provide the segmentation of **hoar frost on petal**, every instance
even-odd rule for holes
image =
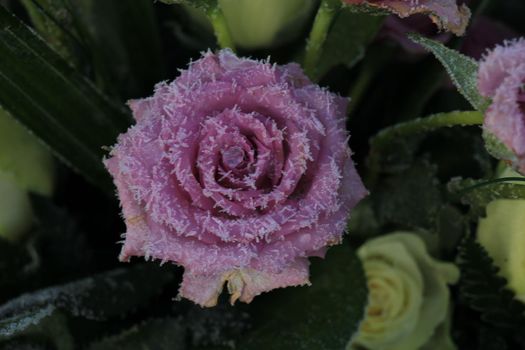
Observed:
[[[457,35],[463,35],[468,24],[471,14],[469,8],[465,5],[458,5],[456,0],[342,0],[346,3],[352,5],[366,5],[387,10],[396,14],[401,17],[407,17],[411,15],[420,13],[429,15],[433,22],[441,29],[452,32]]]
[[[309,284],[308,257],[322,256],[327,247],[340,242],[350,211],[367,193],[352,162],[345,125],[346,99],[331,93],[311,83],[296,64],[280,66],[261,61],[239,58],[228,49],[215,53],[207,52],[171,83],[159,83],[152,97],[129,102],[137,124],[120,136],[105,163],[117,187],[127,228],[120,258],[124,262],[134,255],[179,264],[185,268],[180,295],[204,306],[214,306],[225,284],[230,293],[232,303],[236,301],[250,302],[255,296],[276,288]]]
[[[483,126],[487,141],[495,137],[510,153],[506,160],[512,163],[513,167],[524,175],[525,171],[525,52],[525,38],[509,41],[502,45],[495,48],[481,60],[478,76],[478,86],[481,94],[493,101],[487,109]],[[500,152],[504,154],[509,152]]]

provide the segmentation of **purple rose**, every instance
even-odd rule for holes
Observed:
[[[233,302],[238,299],[248,303],[258,294],[276,288],[308,284],[308,256],[322,256],[328,246],[340,243],[350,210],[367,193],[354,167],[345,129],[345,112],[347,100],[312,84],[296,64],[278,66],[265,62],[238,58],[230,50],[222,50],[217,54],[207,53],[172,82],[158,84],[152,97],[129,102],[137,123],[119,138],[105,164],[114,178],[122,206],[127,229],[120,259],[125,262],[132,256],[145,256],[182,265],[185,269],[180,295],[204,306],[214,306],[225,282]]]
[[[484,129],[486,133],[493,136],[507,148],[512,153],[505,158],[519,171],[525,175],[525,91],[524,87],[525,81],[525,38],[506,42],[503,46],[498,46],[484,57],[480,64],[478,80],[478,85],[481,95],[492,99],[492,103],[487,110],[484,122]]]

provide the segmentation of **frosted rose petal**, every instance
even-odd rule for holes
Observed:
[[[458,5],[456,0],[343,0],[345,3],[353,5],[367,5],[380,8],[385,9],[394,13],[401,17],[406,17],[411,15],[420,13],[429,15],[432,20],[439,28],[452,32],[458,35],[463,35],[468,24],[470,16],[470,11],[466,5]]]
[[[478,76],[478,86],[481,94],[493,101],[486,111],[484,123],[484,128],[488,133],[493,135],[515,154],[515,159],[510,160],[518,171],[525,174],[525,53],[525,39],[521,39],[507,42],[502,46],[498,46],[484,57],[480,64]]]
[[[346,100],[312,84],[296,64],[278,66],[265,62],[238,58],[230,51],[224,50],[216,54],[206,53],[171,83],[159,83],[152,97],[128,102],[138,123],[121,136],[105,163],[117,186],[127,227],[121,260],[126,261],[132,256],[142,256],[177,263],[185,268],[180,294],[204,306],[214,306],[225,282],[234,300],[249,302],[258,294],[277,288],[308,283],[308,257],[323,255],[326,247],[340,242],[350,210],[367,194],[353,165],[345,125]]]

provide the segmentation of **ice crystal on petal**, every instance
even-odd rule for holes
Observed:
[[[231,300],[249,302],[258,294],[277,288],[308,284],[308,256],[323,256],[326,247],[340,242],[350,210],[367,194],[352,162],[344,120],[347,100],[312,84],[296,64],[281,66],[262,61],[239,58],[228,49],[215,53],[207,52],[171,83],[164,82],[157,85],[153,97],[128,102],[137,124],[120,136],[105,164],[116,183],[127,228],[120,259],[126,262],[132,255],[177,263],[185,268],[180,295],[204,306],[214,306],[225,284],[232,295]]]

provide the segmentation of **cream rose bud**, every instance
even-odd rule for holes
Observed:
[[[303,31],[305,26],[313,11],[316,0],[219,0],[218,3],[226,19],[228,28],[233,40],[236,45],[248,49],[255,49],[281,45],[294,39]],[[189,11],[198,19],[204,17],[198,15],[194,10]],[[211,32],[211,26],[209,28]]]
[[[508,280],[508,285],[516,294],[518,299],[525,303],[525,200],[512,200],[503,199],[490,202],[486,209],[487,217],[480,220],[477,233],[479,242],[487,251],[494,261],[495,265],[500,268],[500,274]],[[502,175],[502,177],[515,177],[520,175],[511,170],[507,169]]]
[[[397,232],[367,241],[357,252],[363,264],[368,283],[369,299],[365,317],[360,326],[358,332],[350,343],[348,349],[391,350],[401,350],[432,349],[432,344],[442,344],[440,349],[454,349],[449,333],[441,331],[447,321],[450,299],[448,284],[455,284],[459,278],[459,270],[455,265],[437,260],[430,256],[422,239],[413,233],[405,232]],[[442,341],[436,337],[448,338]]]
[[[6,239],[14,241],[21,237],[30,227],[32,220],[32,215],[28,192],[33,192],[42,195],[48,195],[52,193],[54,177],[54,168],[51,155],[33,136],[7,114],[4,110],[0,109],[0,237]]]

